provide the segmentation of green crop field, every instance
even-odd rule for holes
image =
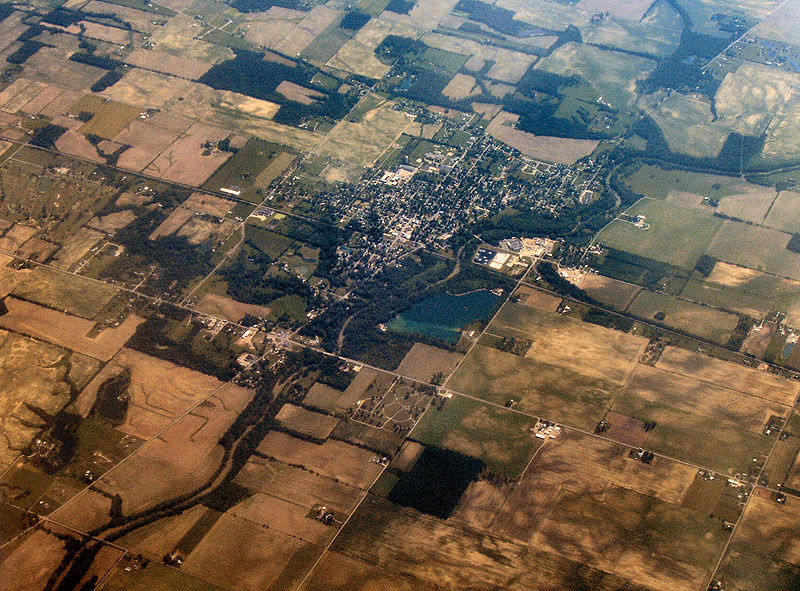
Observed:
[[[646,229],[641,229],[626,221],[616,219],[598,234],[597,241],[604,245],[643,257],[660,261],[689,270],[693,269],[699,258],[706,250],[722,224],[722,220],[706,213],[676,206],[653,199],[641,199],[626,212],[631,216],[644,215],[650,227]]]
[[[461,396],[456,396],[446,401],[442,410],[434,405],[430,406],[410,435],[411,438],[425,444],[446,448],[484,461],[489,469],[495,472],[513,477],[520,476],[539,442],[529,430],[536,424],[536,419],[479,401]]]

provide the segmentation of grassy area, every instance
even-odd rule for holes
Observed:
[[[617,218],[597,235],[597,241],[604,245],[640,256],[677,266],[689,270],[693,269],[699,258],[706,250],[722,224],[722,220],[704,212],[678,207],[665,202],[652,199],[641,199],[626,212],[630,217],[645,216],[648,229],[636,227],[633,223]]]
[[[669,295],[642,290],[627,310],[630,314],[650,320],[655,320],[669,327],[697,336],[724,344],[728,341],[738,322],[738,316],[709,307],[697,304]]]
[[[734,179],[727,177],[700,174],[679,170],[667,170],[655,165],[643,164],[638,164],[628,170],[628,175],[623,178],[632,191],[654,199],[665,199],[671,191],[677,191],[693,193],[716,199],[720,199],[734,193],[728,187]]]
[[[473,348],[447,383],[450,388],[503,406],[512,400],[516,408],[553,421],[580,428],[593,430],[605,414],[620,386],[606,379],[590,377],[546,363],[500,351],[496,349],[478,345]]]
[[[275,144],[255,138],[252,138],[241,148],[218,170],[204,183],[203,188],[213,191],[217,191],[223,187],[230,188],[234,186],[241,188],[246,188],[253,185],[261,172],[267,168],[278,156],[284,152],[284,148]]]
[[[484,461],[489,469],[497,473],[513,477],[520,476],[537,446],[538,441],[528,429],[536,424],[536,419],[461,396],[456,396],[445,402],[442,410],[432,404],[411,433],[411,438],[425,444],[446,448]]]

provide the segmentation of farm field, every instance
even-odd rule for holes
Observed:
[[[446,448],[483,461],[489,469],[497,473],[513,477],[521,474],[539,443],[530,430],[537,422],[533,418],[462,396],[456,396],[447,400],[441,408],[435,403],[429,407],[409,437],[424,444]]]
[[[321,144],[315,148],[315,153],[340,160],[349,165],[368,167],[400,136],[412,121],[403,112],[393,110],[390,103],[385,103],[369,111],[358,124],[344,120],[340,121]]]
[[[333,440],[329,440],[321,444],[307,442],[283,433],[273,431],[269,433],[259,446],[259,452],[268,457],[293,465],[302,465],[307,469],[357,488],[366,489],[381,471],[381,467],[372,461],[373,452]]]
[[[783,588],[788,589],[795,587],[800,583],[796,567],[800,562],[797,551],[794,533],[800,524],[800,503],[797,498],[788,496],[783,504],[776,503],[772,492],[762,488],[756,488],[722,562],[717,578],[730,588],[746,588],[758,591]]]
[[[87,336],[94,326],[94,322],[70,315],[26,301],[7,297],[4,302],[8,312],[0,317],[0,327],[30,336],[103,361],[108,361],[120,350],[144,320],[133,315],[127,317],[117,328],[106,328],[93,338]]]
[[[654,320],[671,328],[723,344],[727,342],[738,323],[738,316],[709,307],[697,304],[669,295],[643,290],[637,296],[627,309],[630,314],[650,320]]]
[[[781,191],[777,196],[763,224],[774,229],[789,233],[800,233],[800,193],[792,191]]]
[[[612,411],[656,423],[642,444],[644,448],[727,474],[744,473],[753,466],[753,458],[762,459],[771,449],[774,439],[764,434],[764,429],[771,416],[788,417],[788,407],[764,399],[700,381],[692,377],[680,375],[663,369],[640,365],[613,404]]]
[[[774,374],[738,364],[714,359],[676,347],[667,347],[657,362],[657,367],[679,374],[741,391],[741,392],[783,405],[790,405],[794,404],[800,391],[800,383],[780,377]]]
[[[560,315],[537,310],[520,304],[506,303],[486,329],[487,334],[509,337],[531,338],[533,343],[524,358],[548,363],[589,376],[623,382],[646,346],[646,339]]]
[[[632,167],[627,168],[623,178],[633,191],[653,199],[664,199],[670,201],[674,201],[678,204],[691,207],[689,203],[677,203],[677,196],[683,194],[690,194],[699,201],[693,205],[699,208],[703,207],[701,201],[704,196],[717,199],[736,194],[731,185],[740,183],[739,179],[718,175],[694,173],[682,170],[668,170],[655,165],[647,164],[637,164]]]
[[[596,240],[606,246],[687,269],[692,269],[701,255],[705,253],[715,236],[726,236],[722,220],[702,212],[674,206],[668,203],[652,199],[642,199],[627,210],[626,214],[635,218],[640,215],[645,216],[649,229],[640,229],[631,222],[615,219],[598,234]],[[715,249],[713,245],[709,252],[714,256]]]
[[[486,131],[498,140],[503,142],[525,154],[532,157],[564,164],[573,164],[578,160],[592,153],[600,142],[596,140],[583,140],[535,135],[512,127],[520,116],[502,111],[492,119]]]
[[[424,382],[430,382],[437,373],[446,376],[451,373],[462,358],[461,354],[416,342],[409,352],[405,356],[396,370],[400,374]]]
[[[593,298],[606,305],[618,310],[625,310],[630,304],[641,290],[641,287],[620,281],[594,273],[586,273],[581,279],[578,286],[585,291]]]
[[[111,300],[117,293],[117,288],[86,279],[59,272],[43,266],[37,266],[29,271],[23,271],[19,272],[22,276],[10,294],[17,298],[37,303],[43,306],[90,319],[96,318],[100,312]]]
[[[223,385],[217,379],[129,349],[122,349],[103,369],[80,394],[75,402],[76,410],[85,417],[94,405],[100,385],[111,377],[117,376],[126,370],[130,371],[130,384],[128,389],[132,399],[122,424],[118,427],[121,431],[146,439],[152,438],[179,416],[204,398],[211,395]]]
[[[70,382],[81,388],[88,382],[99,367],[98,361],[75,353],[71,354],[62,348],[5,330],[0,330],[0,393],[0,423],[3,435],[0,445],[0,463],[5,466],[13,462],[42,428],[41,419],[25,403],[42,409],[46,412],[56,414],[70,402]]]
[[[535,68],[565,76],[577,75],[588,81],[607,102],[618,108],[626,108],[636,97],[630,89],[630,81],[644,78],[656,65],[655,61],[641,57],[614,51],[609,51],[582,44],[570,42],[563,45],[551,54],[537,63]]]
[[[339,421],[337,418],[327,415],[310,411],[298,406],[290,404],[284,405],[276,416],[276,420],[280,422],[284,428],[318,440],[324,440],[329,436]]]
[[[800,254],[792,252],[786,248],[791,236],[785,233],[767,228],[726,220],[713,240],[708,247],[708,255],[722,261],[791,279],[800,280]]]
[[[680,295],[685,298],[719,308],[750,315],[755,318],[763,317],[771,310],[785,312],[788,324],[795,324],[800,321],[800,282],[788,279],[727,263],[717,262],[710,276],[704,279],[691,279],[687,282]]]
[[[450,389],[503,406],[512,401],[516,409],[550,420],[584,429],[594,429],[610,406],[621,385],[606,379],[587,376],[571,370],[532,359],[518,356],[481,345],[476,344],[446,385]]]

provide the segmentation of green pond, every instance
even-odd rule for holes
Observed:
[[[399,314],[386,324],[388,328],[398,333],[421,335],[437,339],[453,345],[459,341],[462,329],[477,320],[481,320],[489,316],[499,302],[501,298],[487,290],[479,290],[461,295],[453,295],[446,293],[441,293],[422,300]]]

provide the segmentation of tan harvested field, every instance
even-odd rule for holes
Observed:
[[[70,315],[26,301],[10,297],[4,301],[8,312],[0,317],[0,327],[30,336],[37,339],[54,344],[103,361],[108,361],[120,350],[144,320],[134,315],[130,315],[117,328],[106,328],[93,338],[85,336],[94,326],[94,322]]]
[[[254,493],[229,510],[228,514],[243,519],[247,521],[316,545],[325,545],[339,528],[325,525],[309,515],[313,509],[313,505],[307,506],[260,493]]]
[[[69,130],[56,140],[55,147],[58,151],[100,164],[106,161],[98,152],[95,146],[82,134]]]
[[[327,439],[340,420],[339,419],[329,415],[311,411],[295,405],[287,403],[280,410],[275,418],[287,429],[315,439],[322,440]]]
[[[325,97],[324,93],[311,89],[302,86],[284,79],[275,90],[289,100],[307,105],[315,104],[320,99]]]
[[[577,286],[585,291],[593,298],[606,305],[618,310],[623,310],[627,308],[641,290],[640,286],[623,282],[594,273],[586,273],[582,277]]]
[[[763,317],[771,310],[785,311],[787,324],[796,325],[800,320],[800,282],[763,273],[755,270],[726,263],[718,262],[710,276],[701,283],[695,280],[688,282],[681,295],[697,301],[747,314],[755,318]]]
[[[634,374],[627,384],[623,394],[631,394],[655,409],[662,405],[672,407],[693,415],[699,415],[721,422],[730,422],[738,427],[756,433],[762,432],[770,417],[774,416],[787,417],[790,407],[766,399],[743,393],[720,385],[704,382],[694,378],[666,371],[658,367],[639,365]]]
[[[260,318],[267,318],[271,310],[267,307],[250,304],[241,303],[229,298],[215,294],[206,294],[201,299],[194,307],[198,311],[208,314],[222,317],[234,322],[239,322],[245,315],[249,315]]]
[[[118,161],[120,167],[138,171],[144,169],[157,155],[178,138],[178,132],[156,126],[144,121],[137,119],[115,137],[116,142],[132,146],[122,153]]]
[[[60,310],[89,319],[94,319],[118,292],[116,288],[97,282],[61,272],[42,266],[37,266],[30,270],[19,272],[20,280],[11,292],[17,298],[31,301],[53,309]]]
[[[438,372],[447,377],[453,371],[463,356],[462,354],[416,342],[405,356],[396,370],[400,374],[424,382],[429,382]]]
[[[279,34],[271,34],[270,30],[261,23],[256,23],[247,29],[246,38],[250,40],[258,39],[259,43],[290,56],[298,55],[341,16],[341,11],[326,5],[315,5],[309,12],[302,12],[295,18],[289,15],[287,20],[291,21],[292,28],[285,26],[279,27]],[[277,7],[273,7],[266,13],[268,14]],[[272,18],[267,24],[273,22]]]
[[[800,233],[800,193],[792,191],[780,191],[763,223],[767,226],[789,233]]]
[[[75,528],[82,528],[88,530],[102,526],[108,522],[111,505],[111,499],[96,491],[89,489],[75,494],[80,497],[80,502],[66,502],[56,509],[53,513],[64,526]]]
[[[645,448],[726,474],[745,473],[756,459],[767,454],[772,447],[773,439],[763,434],[763,428],[770,416],[786,417],[790,408],[767,400],[641,364],[614,402],[613,411],[656,424],[643,444]]]
[[[5,297],[14,287],[21,278],[21,274],[7,266],[13,259],[12,256],[0,254],[0,297]]]
[[[314,151],[318,154],[343,161],[349,165],[362,166],[370,166],[403,132],[410,124],[412,119],[403,112],[392,110],[392,103],[385,103],[367,112],[359,123],[355,123],[344,120],[340,121],[327,137]],[[369,100],[368,94],[363,100]]]
[[[583,429],[593,430],[609,409],[615,396],[621,388],[621,384],[607,379],[590,377],[565,368],[508,353],[477,344],[470,352],[446,385],[450,389],[504,406],[510,401],[514,401],[514,408],[549,420]]]
[[[146,439],[151,438],[165,427],[177,416],[185,412],[195,404],[221,387],[222,383],[217,379],[129,349],[122,349],[81,393],[75,403],[76,409],[81,415],[86,416],[94,404],[98,387],[110,377],[115,376],[127,368],[132,372],[130,385],[128,390],[131,400],[125,423],[118,430]]]
[[[0,240],[0,249],[8,253],[16,253],[22,246],[26,242],[30,239],[37,233],[37,229],[32,227],[19,224],[15,224],[7,230]]]
[[[303,591],[374,591],[378,589],[388,591],[414,591],[420,588],[418,582],[408,579],[404,579],[388,574],[384,566],[377,565],[361,560],[349,557],[334,551],[327,551],[320,562],[302,588]]]
[[[34,97],[19,109],[28,114],[34,115],[38,115],[59,97],[64,91],[64,90],[56,86],[51,85],[47,85]]]
[[[759,135],[763,133],[773,117],[773,113],[781,111],[784,106],[797,100],[797,93],[800,88],[800,75],[765,65],[745,61],[735,72],[726,75],[715,96],[716,111],[719,125],[743,135]]]
[[[156,240],[160,238],[168,236],[175,233],[190,219],[195,215],[193,211],[182,207],[176,207],[169,215],[149,236],[149,240]]]
[[[17,255],[24,258],[40,262],[48,259],[58,249],[58,245],[44,240],[38,237],[34,237],[29,240],[17,251]]]
[[[191,554],[187,557],[182,566],[183,571],[197,576],[228,589],[247,591],[259,591],[265,589],[294,589],[320,553],[321,549],[299,539],[224,513]],[[230,554],[232,548],[236,549],[235,560]]]
[[[65,540],[61,539],[67,532],[55,526],[49,525],[39,525],[24,534],[4,548],[0,556],[0,590],[5,591],[36,591],[45,588],[51,573],[56,569],[66,553]]]
[[[175,549],[180,541],[189,530],[209,509],[202,505],[197,505],[179,514],[162,519],[137,529],[121,538],[119,544],[131,551],[140,552],[152,556],[161,556]],[[59,518],[64,519],[60,511]]]
[[[88,38],[96,39],[117,45],[128,45],[141,37],[132,31],[117,27],[109,26],[87,20],[83,20],[71,26],[67,30],[75,34],[80,33]]]
[[[69,114],[76,115],[85,110],[95,115],[78,130],[85,135],[93,134],[109,140],[115,137],[139,117],[142,111],[140,107],[130,105],[114,101],[106,101],[95,95],[86,95],[75,103],[69,108]]]
[[[647,339],[563,316],[538,310],[519,304],[507,303],[489,325],[487,332],[501,336],[531,338],[534,342],[525,357],[559,366],[588,376],[621,382],[625,380],[648,343]]]
[[[126,432],[136,429],[137,405],[147,402],[153,405],[159,404],[162,415],[165,419],[159,429],[142,434],[152,438],[127,459],[106,473],[95,482],[95,486],[106,493],[121,495],[124,513],[140,511],[157,503],[194,489],[208,480],[213,474],[223,456],[223,449],[218,444],[220,438],[253,396],[254,392],[228,383],[211,396],[197,377],[214,380],[173,365],[172,376],[178,369],[185,379],[178,384],[179,377],[170,385],[166,376],[161,376],[162,390],[145,392],[140,374],[135,367],[129,392],[132,398],[126,421],[119,429]],[[72,504],[84,505],[83,492],[58,510],[69,511]],[[199,395],[190,400],[177,389],[197,387]],[[166,428],[164,428],[174,417],[191,410]],[[197,403],[202,396],[208,398],[190,410],[190,406]],[[109,374],[105,370],[100,376]]]
[[[69,402],[70,392],[68,381],[72,380],[78,388],[83,387],[97,370],[99,365],[96,361],[78,354],[72,354],[59,347],[0,329],[0,440],[0,462],[7,465],[14,461],[44,425],[39,417],[27,407],[26,403],[32,404],[50,414],[55,414]]]
[[[513,127],[520,116],[501,111],[492,121],[486,129],[488,133],[498,140],[518,150],[524,154],[538,159],[565,164],[572,164],[581,158],[591,154],[600,142],[596,140],[581,140],[543,136],[536,136]]]
[[[303,466],[307,469],[322,475],[362,489],[368,488],[381,471],[381,466],[371,461],[375,453],[339,441],[329,440],[321,445],[304,441],[283,433],[271,431],[257,448],[260,453],[283,462]]]
[[[774,589],[796,589],[800,583],[797,569],[800,564],[800,546],[796,533],[800,527],[800,501],[791,495],[781,504],[776,503],[772,492],[759,487],[753,491],[750,501],[734,534],[725,557],[722,562],[717,578],[729,589],[746,589],[756,591],[770,591]]]
[[[656,319],[656,315],[665,314],[664,318],[657,321],[667,326],[678,330],[723,344],[727,343],[738,323],[739,317],[733,314],[684,300],[665,294],[641,290],[627,310],[630,314],[650,320]]]
[[[687,350],[674,347],[667,347],[657,363],[657,367],[676,373],[722,386],[784,405],[793,405],[800,391],[800,382],[780,377],[770,373],[741,365],[710,358]]]
[[[209,194],[198,192],[193,192],[190,196],[181,206],[196,212],[204,213],[210,215],[221,218],[229,214],[235,203],[229,200]]]
[[[634,21],[640,21],[654,2],[653,0],[580,0],[576,7],[592,14],[608,12],[616,18]]]
[[[373,18],[358,31],[355,36],[344,44],[334,57],[329,60],[326,65],[330,67],[370,78],[380,78],[389,71],[389,66],[377,59],[374,51],[389,34],[405,36],[416,38],[420,35],[413,27],[379,18]]]
[[[144,169],[145,173],[158,176],[164,179],[195,186],[199,186],[204,182],[221,166],[231,157],[231,153],[218,150],[207,150],[202,146],[208,141],[217,142],[227,136],[228,132],[219,128],[196,123],[186,134],[175,141],[160,154]]]
[[[94,13],[115,15],[120,18],[131,24],[134,29],[149,34],[158,29],[158,25],[153,24],[153,14],[147,12],[127,7],[98,0],[91,0],[81,8],[88,13]]]
[[[560,306],[562,301],[561,298],[528,286],[522,285],[513,294],[520,299],[520,303],[548,312],[555,313]]]
[[[487,74],[490,79],[514,85],[519,81],[528,69],[537,60],[536,56],[488,44],[482,44],[474,40],[433,32],[423,36],[422,40],[429,46],[471,57],[466,63],[465,68],[474,72],[480,71],[488,62],[493,62]]]
[[[220,93],[203,84],[137,68],[133,68],[118,82],[103,91],[100,95],[123,103],[139,105],[143,108],[157,108],[167,112],[195,119],[208,117],[212,110],[212,105],[219,101]]]
[[[101,232],[112,235],[122,228],[134,221],[136,217],[132,210],[125,210],[115,212],[99,218],[92,218],[87,224],[88,227],[93,228]]]
[[[125,58],[125,63],[141,68],[192,80],[200,78],[212,67],[211,63],[187,57],[181,57],[158,51],[141,49],[132,53]]]
[[[471,76],[461,73],[457,73],[442,91],[442,93],[449,98],[456,100],[467,98],[475,94],[481,94],[481,89],[476,87],[476,80]]]
[[[545,444],[535,457],[519,483],[511,485],[472,485],[451,518],[498,535],[565,556],[655,589],[695,588],[705,569],[711,568],[725,538],[716,521],[681,508],[679,504],[694,480],[697,470],[679,463],[657,458],[650,464],[644,464],[629,457],[627,447],[567,430],[556,439]],[[638,536],[647,530],[646,543]]]
[[[103,233],[88,227],[83,227],[69,237],[54,257],[52,264],[60,269],[69,270],[86,256],[92,248],[96,246],[104,237]]]
[[[23,78],[19,78],[0,92],[0,109],[10,113],[15,113],[45,89],[47,85],[43,83],[35,82],[31,80]]]
[[[276,103],[228,91],[222,91],[219,107],[224,110],[237,111],[251,116],[269,120],[273,117],[280,107],[280,105]]]
[[[566,434],[542,447],[502,514],[514,514],[507,524],[493,525],[487,534],[484,521],[465,528],[453,516],[447,523],[400,507],[369,495],[330,549],[378,567],[384,588],[402,588],[396,581],[414,582],[416,587],[574,590],[581,587],[606,590],[623,588],[626,581],[646,584],[655,589],[697,588],[712,567],[726,537],[717,522],[674,505],[694,479],[695,470],[670,462],[647,465],[628,459],[626,448],[579,435]],[[314,574],[307,589],[325,589],[327,581],[337,580],[339,589],[367,589],[362,568]],[[498,505],[496,493],[474,495],[490,511]],[[629,482],[663,497],[648,496],[648,492],[623,488]],[[575,547],[582,541],[586,552],[575,554]],[[509,491],[509,485],[498,485],[500,496]],[[554,511],[562,513],[558,522],[547,515]],[[540,523],[547,530],[545,535],[536,535]],[[531,511],[539,511],[539,518],[531,522]],[[581,540],[589,529],[593,540]],[[432,556],[436,556],[436,568],[429,568]],[[579,563],[586,564],[580,574],[576,570]],[[580,515],[591,516],[581,524]],[[463,504],[455,511],[462,514]]]
[[[320,502],[335,511],[349,515],[364,492],[357,488],[321,475],[285,463],[253,456],[234,479],[236,483],[250,490],[309,507],[309,508]]]
[[[232,59],[236,56],[231,49],[222,45],[218,45],[195,38],[198,32],[195,27],[196,23],[192,14],[179,13],[168,20],[164,26],[158,28],[151,36],[149,40],[154,44],[157,51],[214,64]]]

